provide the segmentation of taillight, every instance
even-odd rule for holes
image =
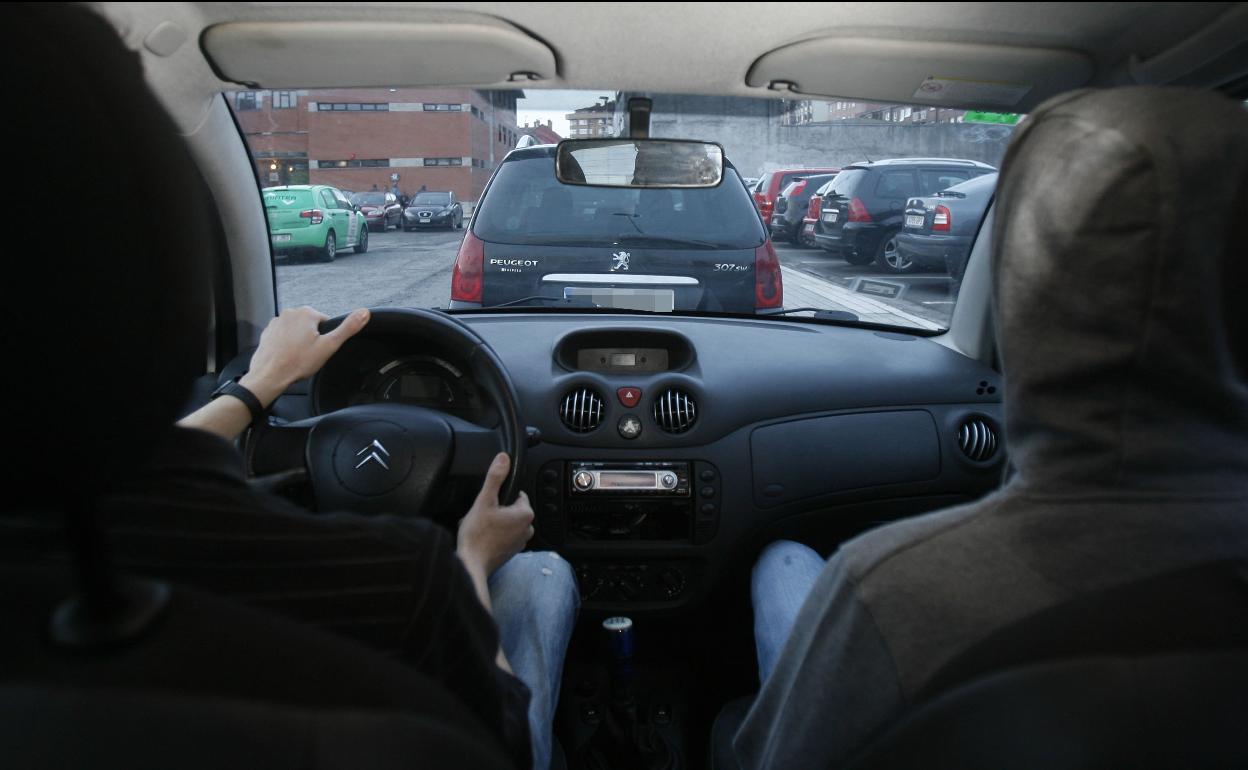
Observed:
[[[848,208],[848,221],[853,222],[865,222],[870,223],[872,219],[864,203],[857,196],[851,199]]]
[[[774,209],[774,203],[770,201],[764,200],[759,203],[759,210],[764,221],[769,221]]]
[[[452,277],[451,300],[482,302],[482,294],[484,258],[484,244],[469,230],[466,234],[455,260]]]
[[[942,205],[936,205],[931,231],[949,232],[951,228],[952,222],[951,212],[948,208]]]
[[[819,219],[822,203],[822,197],[817,195],[810,199],[808,206],[807,218],[815,220]]]
[[[781,307],[783,302],[782,275],[779,260],[769,238],[764,244],[756,249],[755,260],[755,282],[756,308],[770,308]]]
[[[300,218],[311,219],[311,224],[316,225],[323,223],[324,213],[319,209],[312,209],[310,210],[305,210],[300,212]]]

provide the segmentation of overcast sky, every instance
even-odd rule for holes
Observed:
[[[614,98],[613,91],[545,90],[526,88],[525,97],[517,101],[517,116],[518,126],[522,128],[527,123],[553,121],[553,130],[564,138],[569,138],[569,127],[565,115],[577,109],[597,103],[600,97]]]

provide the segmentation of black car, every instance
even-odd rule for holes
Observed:
[[[926,196],[970,179],[997,171],[994,167],[977,161],[933,158],[906,158],[853,164],[841,170],[825,193],[814,237],[817,245],[846,259],[850,264],[863,265],[874,261],[881,270],[890,273],[906,273],[915,269],[914,263],[901,259],[895,238],[903,227],[905,202],[914,197]]]
[[[736,170],[725,161],[723,178],[717,186],[705,188],[631,188],[566,185],[556,179],[553,144],[513,150],[496,169],[480,201],[456,260],[452,280],[451,309],[518,303],[532,305],[572,303],[650,311],[695,310],[747,313],[782,306],[781,268],[762,222]]]
[[[390,192],[371,191],[354,193],[349,196],[350,201],[360,207],[361,212],[365,214],[369,229],[384,231],[391,226],[400,227],[402,220],[402,209],[396,196]]]
[[[462,227],[464,218],[462,205],[453,191],[424,191],[416,194],[409,203],[403,214],[402,226],[405,231],[426,228],[436,228],[457,229]]]
[[[786,240],[792,243],[798,243],[809,201],[813,194],[827,182],[834,178],[836,174],[817,174],[795,180],[787,185],[777,197],[769,225],[773,239]]]
[[[897,244],[901,261],[912,263],[916,266],[944,270],[956,280],[960,280],[981,222],[995,190],[997,173],[983,175],[936,193],[929,197],[912,198],[906,204],[904,229],[897,236]]]

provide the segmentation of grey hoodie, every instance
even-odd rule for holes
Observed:
[[[830,768],[842,763],[906,711],[944,665],[996,630],[1084,594],[1211,561],[1248,556],[1248,310],[1236,296],[1248,288],[1248,116],[1236,101],[1179,89],[1134,88],[1070,93],[1040,107],[1018,128],[1003,164],[994,231],[994,299],[1005,380],[1006,429],[1016,474],[1002,490],[978,502],[874,530],[841,546],[816,582],[774,670],[736,736],[735,749],[744,768]]]

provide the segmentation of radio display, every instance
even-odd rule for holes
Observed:
[[[599,486],[604,489],[611,488],[644,488],[649,489],[655,487],[655,473],[649,472],[605,471],[599,475]]]
[[[613,367],[632,367],[636,366],[638,356],[634,353],[617,353],[610,356],[610,365]]]

